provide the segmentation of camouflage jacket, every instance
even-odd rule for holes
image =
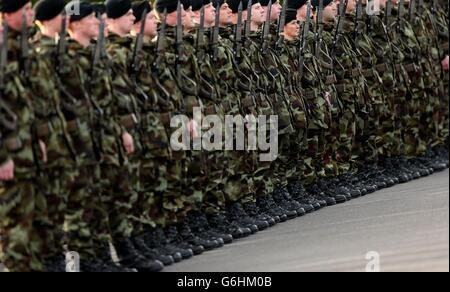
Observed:
[[[45,143],[47,147],[48,162],[41,166],[46,168],[57,167],[70,167],[76,158],[72,140],[67,130],[67,124],[61,109],[61,102],[60,93],[58,89],[58,79],[56,71],[56,47],[55,39],[39,35],[34,43],[35,49],[30,62],[30,71],[29,84],[32,90],[33,96],[32,101],[37,125],[36,130],[37,137]]]
[[[36,174],[36,170],[35,159],[33,153],[33,143],[37,144],[32,135],[32,128],[34,121],[34,113],[31,102],[32,96],[30,91],[22,77],[19,71],[20,45],[20,34],[13,31],[9,31],[7,41],[8,51],[7,62],[3,73],[3,86],[0,98],[1,106],[0,111],[2,116],[0,120],[0,165],[9,160],[13,160],[15,164],[15,175],[17,179],[33,178]],[[6,123],[2,121],[5,119]]]
[[[122,128],[122,132],[128,132],[134,137],[135,151],[133,157],[140,155],[142,151],[142,146],[140,138],[141,133],[139,109],[145,101],[145,97],[138,92],[136,82],[130,77],[130,68],[132,60],[132,47],[133,39],[129,37],[123,37],[110,33],[107,39],[106,50],[109,61],[108,67],[111,71],[111,85],[117,108],[116,112],[113,116],[120,124]]]

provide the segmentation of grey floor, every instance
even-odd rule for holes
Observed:
[[[166,268],[168,272],[200,272],[291,271],[365,271],[367,266],[371,268],[377,266],[382,271],[449,271],[449,170],[431,176],[393,187],[334,207],[330,207],[300,218],[284,223],[222,248]]]

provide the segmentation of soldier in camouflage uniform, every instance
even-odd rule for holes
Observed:
[[[40,230],[42,205],[46,200],[36,186],[36,165],[38,158],[45,162],[45,144],[35,139],[31,130],[35,119],[32,107],[32,95],[25,83],[30,82],[25,79],[26,64],[19,62],[21,55],[19,40],[22,28],[26,30],[32,25],[34,15],[30,1],[25,0],[21,1],[1,1],[0,6],[2,14],[1,21],[5,21],[8,31],[2,31],[2,56],[6,62],[1,69],[0,124],[0,180],[2,184],[2,189],[0,193],[0,229],[2,233],[0,259],[9,271],[43,271],[42,254],[44,242],[44,234],[40,234]],[[40,152],[35,150],[40,148]]]
[[[63,19],[63,14],[65,2],[61,0],[57,1],[41,0],[35,6],[36,21],[40,31],[35,37],[34,44],[36,48],[31,64],[30,86],[34,91],[33,103],[37,125],[35,135],[47,144],[47,162],[40,165],[42,172],[39,177],[39,186],[45,194],[45,217],[41,223],[47,234],[46,249],[47,266],[56,258],[62,259],[63,249],[63,227],[68,198],[77,174],[75,150],[73,148],[73,142],[66,128],[66,122],[61,109],[61,100],[58,88],[58,80],[53,73],[57,68],[56,60],[57,48],[55,41],[59,36]],[[57,267],[48,267],[52,269]]]
[[[162,264],[156,259],[157,255],[148,252],[137,237],[142,231],[142,223],[147,221],[141,219],[139,197],[142,193],[140,185],[140,157],[144,151],[142,142],[145,135],[140,123],[142,119],[138,112],[147,97],[139,88],[131,76],[130,65],[133,61],[132,39],[129,35],[135,19],[130,1],[112,0],[106,2],[107,25],[108,31],[106,50],[109,62],[108,64],[111,71],[111,86],[116,105],[115,118],[121,127],[122,142],[127,154],[127,163],[123,164],[122,168],[105,170],[101,175],[111,183],[121,181],[125,184],[118,192],[106,193],[105,198],[107,205],[111,207],[109,218],[109,224],[113,241],[122,264],[128,267],[144,271],[157,271],[162,269]],[[173,259],[168,259],[168,263],[173,263]]]

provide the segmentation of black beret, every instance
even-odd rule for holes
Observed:
[[[233,13],[238,13],[238,9],[241,2],[242,2],[243,6],[243,10],[246,10],[248,4],[248,0],[226,0],[226,2],[229,6]]]
[[[319,5],[319,0],[312,0],[311,3],[312,7],[316,8],[317,9]],[[323,0],[323,7],[325,7],[329,5],[329,4],[333,2],[333,0]]]
[[[50,20],[54,18],[60,14],[64,11],[65,4],[65,0],[41,0],[36,3],[34,7],[35,13],[35,19],[41,21]]]
[[[125,15],[131,8],[131,0],[107,0],[106,3],[106,13],[108,18],[116,19],[121,17]]]
[[[244,10],[248,9],[248,5],[250,2],[250,0],[243,0],[243,8]],[[259,2],[259,0],[252,0],[252,6],[258,4]]]
[[[177,10],[178,0],[156,0],[155,7],[159,14],[160,13],[164,13],[164,10],[167,9],[167,13],[171,13]]]
[[[217,9],[219,9],[225,2],[225,0],[213,0],[213,6]]]
[[[103,3],[95,3],[93,4],[92,5],[94,10],[97,16],[106,13],[106,5]]]
[[[29,0],[1,0],[0,5],[0,11],[6,13],[12,13],[17,11],[22,8],[28,3],[31,1]]]
[[[292,21],[297,19],[297,11],[296,9],[292,9],[290,8],[286,10],[285,20],[285,24],[287,24],[291,22]]]
[[[192,11],[197,11],[201,9],[202,7],[207,5],[211,3],[211,0],[192,0]]]
[[[192,1],[190,0],[181,0],[181,4],[183,5],[183,9],[186,10],[188,10],[192,5]]]
[[[67,15],[70,17],[70,22],[73,22],[78,21],[90,15],[94,12],[92,5],[88,2],[84,1],[74,0],[70,2],[65,6],[65,7]]]
[[[301,8],[302,6],[306,4],[307,0],[288,0],[288,8],[291,9],[297,10]]]
[[[147,13],[151,12],[152,8],[149,1],[147,0],[139,2],[135,2],[132,4],[132,8],[135,19],[134,23],[140,22],[142,19],[142,15],[145,8]]]
[[[261,0],[258,2],[262,5],[260,6],[267,7],[269,4],[270,0]],[[272,0],[272,4],[276,4],[278,1],[279,0]]]

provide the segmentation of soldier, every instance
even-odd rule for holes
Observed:
[[[137,236],[142,232],[142,222],[136,214],[140,209],[138,199],[141,192],[139,179],[140,163],[140,156],[143,152],[142,139],[144,134],[140,125],[139,107],[146,98],[130,75],[130,63],[133,59],[132,44],[133,40],[129,35],[135,19],[130,1],[112,0],[106,2],[106,9],[108,34],[106,48],[112,78],[111,83],[113,95],[116,99],[117,108],[115,119],[121,123],[123,144],[127,154],[127,162],[119,172],[110,170],[102,176],[112,183],[122,180],[126,184],[120,193],[107,193],[107,204],[111,206],[111,211],[109,215],[109,221],[114,243],[121,263],[127,267],[145,271],[158,271],[162,269],[162,263],[157,259],[162,259],[168,264],[173,263],[173,258],[165,256],[161,258],[147,250]]]
[[[195,26],[191,16],[191,1],[180,2],[172,0],[156,1],[156,9],[160,20],[164,17],[167,28],[165,36],[165,46],[166,52],[162,64],[165,74],[160,79],[163,86],[174,91],[172,98],[175,105],[175,112],[189,118],[185,122],[186,127],[179,130],[190,136],[190,140],[194,140],[197,136],[195,128],[200,124],[194,120],[193,111],[195,107],[202,107],[198,93],[199,88],[197,82],[199,74],[195,60],[194,49],[192,45],[193,38],[188,31],[192,30]],[[185,219],[186,214],[204,199],[201,186],[204,181],[204,168],[200,163],[203,152],[187,150],[182,148],[193,144],[189,144],[173,151],[173,160],[168,162],[172,172],[169,176],[171,184],[179,186],[178,192],[167,192],[162,202],[163,210],[170,216],[174,216],[172,225],[168,225],[166,229],[166,235],[170,242],[176,245],[186,247],[193,250],[196,255],[204,250],[209,250],[223,245],[223,241],[205,237],[205,234],[194,234]]]
[[[59,258],[60,263],[63,255],[63,224],[69,195],[77,175],[75,152],[71,138],[66,129],[66,122],[61,109],[61,100],[58,89],[58,81],[53,72],[57,69],[58,65],[56,61],[57,51],[55,40],[60,37],[62,25],[65,2],[61,0],[41,0],[34,6],[36,21],[39,31],[35,37],[34,45],[38,48],[31,64],[31,69],[33,73],[30,78],[30,86],[35,94],[33,101],[33,107],[35,111],[37,125],[35,134],[47,144],[47,163],[41,163],[40,168],[45,171],[40,176],[40,187],[46,194],[45,211],[46,217],[41,224],[47,233],[46,240],[46,258],[48,269],[59,269],[52,262]]]
[[[0,196],[0,229],[2,233],[1,242],[1,261],[9,271],[43,271],[44,267],[42,262],[44,239],[40,225],[43,211],[41,203],[46,201],[43,195],[36,186],[37,163],[46,162],[46,144],[41,140],[36,140],[31,130],[35,120],[32,108],[32,93],[27,85],[28,68],[28,54],[27,39],[22,39],[22,47],[20,43],[21,37],[26,38],[28,29],[32,26],[34,14],[30,1],[25,0],[17,1],[9,1],[3,0],[0,4],[1,8],[3,28],[2,49],[2,62],[7,61],[1,64],[0,126],[0,180],[3,186]]]
[[[239,88],[235,87],[236,77],[235,62],[232,39],[232,31],[230,27],[233,21],[232,11],[227,3],[223,1],[216,1],[214,5],[216,9],[216,17],[214,25],[214,29],[209,31],[210,35],[210,43],[209,54],[212,61],[213,68],[213,72],[216,76],[218,90],[221,100],[220,104],[223,109],[224,113],[233,117],[242,116],[243,112],[239,100]],[[222,211],[209,213],[208,217],[211,227],[230,233],[235,238],[240,238],[250,235],[253,231],[265,228],[263,225],[259,226],[254,225],[255,222],[244,212],[238,220],[228,220],[227,213],[223,211],[237,200],[241,190],[248,192],[250,186],[245,184],[250,179],[247,175],[246,170],[246,159],[248,159],[245,151],[225,151],[225,155],[227,160],[226,179],[223,183],[223,198],[217,198],[217,200],[222,207]],[[236,126],[236,133],[233,133],[233,140],[241,134],[242,125],[239,120],[235,120]],[[258,216],[257,211],[250,216]]]

